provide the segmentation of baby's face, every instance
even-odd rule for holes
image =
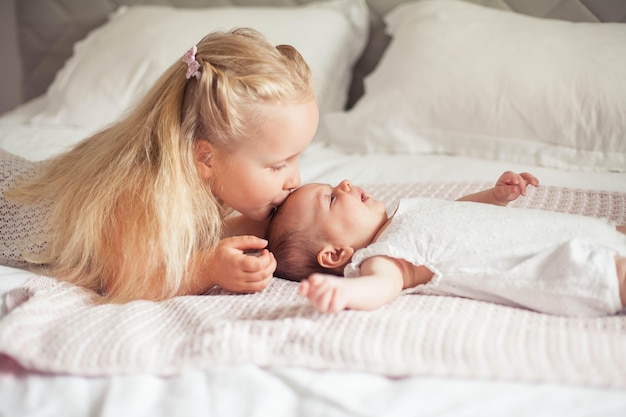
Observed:
[[[296,216],[298,223],[312,230],[322,230],[322,234],[328,238],[330,244],[338,246],[347,246],[357,249],[367,246],[387,219],[385,205],[380,201],[373,199],[360,188],[351,185],[349,181],[345,180],[335,187],[325,184],[314,183],[305,185],[294,191],[285,204],[290,216]]]

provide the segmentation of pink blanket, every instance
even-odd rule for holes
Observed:
[[[248,295],[235,295],[216,288],[204,296],[180,297],[159,303],[142,301],[119,305],[97,305],[92,302],[94,295],[82,289],[44,277],[35,277],[5,297],[7,313],[0,321],[0,352],[11,357],[27,368],[47,372],[86,375],[108,375],[138,373],[169,375],[191,368],[206,369],[229,364],[252,363],[263,367],[296,366],[319,369],[370,371],[390,376],[425,375],[538,381],[626,388],[626,315],[595,319],[575,319],[552,316],[460,298],[404,295],[374,312],[347,311],[329,315],[319,314],[297,295],[297,284],[276,278],[264,292]],[[527,197],[516,201],[514,205],[607,217],[619,223],[626,223],[626,194],[547,187],[530,190]],[[414,183],[369,186],[373,194],[387,200],[406,195],[454,198],[491,185],[482,183]]]

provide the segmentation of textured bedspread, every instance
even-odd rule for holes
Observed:
[[[320,369],[369,371],[395,377],[410,375],[426,375],[555,382],[626,389],[626,315],[595,319],[575,319],[552,316],[465,299],[405,294],[375,312],[349,311],[328,315],[318,313],[297,295],[297,284],[276,278],[264,292],[248,295],[235,295],[216,288],[204,296],[179,297],[165,302],[135,302],[122,305],[96,305],[90,292],[44,277],[36,277],[5,296],[8,312],[0,322],[0,352],[13,358],[27,368],[47,372],[86,375],[107,375],[137,373],[172,375],[189,368],[205,369],[227,364],[251,363],[261,366],[299,366]],[[626,193],[577,190],[542,186],[512,204],[609,218],[626,224]],[[451,199],[492,185],[483,183],[414,183],[369,186],[368,191],[382,199],[422,195]]]

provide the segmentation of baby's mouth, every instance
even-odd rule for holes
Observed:
[[[369,198],[366,194],[362,189],[359,189],[360,194],[362,203],[363,202],[366,202]]]

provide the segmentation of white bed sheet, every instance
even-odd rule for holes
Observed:
[[[6,357],[0,357],[0,416],[196,416],[325,416],[502,416],[626,416],[626,391],[540,383],[536,384],[507,381],[472,380],[419,376],[397,379],[359,372],[317,371],[299,368],[280,368],[264,369],[251,365],[233,366],[206,371],[189,370],[177,376],[165,378],[145,374],[107,378],[89,378],[66,375],[50,375],[28,372]],[[336,183],[345,177],[359,184],[424,181],[495,181],[504,170],[531,171],[545,185],[626,192],[626,173],[609,173],[571,172],[450,156],[348,155],[315,143],[308,149],[301,159],[302,180]],[[74,128],[34,126],[23,123],[24,116],[38,105],[36,101],[0,118],[0,148],[34,160],[45,158],[70,146],[90,132]],[[32,275],[28,272],[0,266],[0,295],[18,286]]]

